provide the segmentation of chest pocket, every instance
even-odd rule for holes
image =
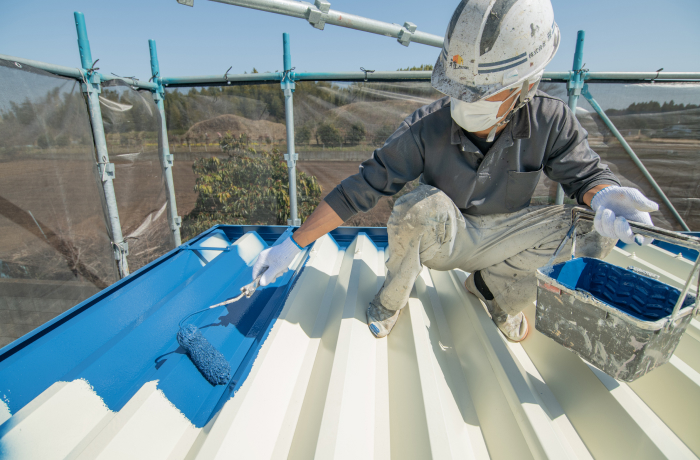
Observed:
[[[528,206],[539,180],[543,167],[542,165],[539,170],[528,172],[508,171],[508,179],[506,193],[506,206],[510,211],[515,212]]]

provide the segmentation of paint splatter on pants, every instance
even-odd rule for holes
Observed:
[[[546,264],[571,226],[571,205],[531,206],[515,213],[478,216],[463,215],[446,194],[432,186],[420,185],[417,189],[401,197],[395,204],[388,223],[389,257],[386,263],[388,272],[383,286],[375,299],[388,309],[397,310],[406,305],[415,280],[424,266],[437,270],[461,269],[467,272],[481,271],[482,277],[500,307],[510,315],[517,314],[536,299],[536,269]],[[603,237],[593,230],[592,224],[585,223],[577,227],[577,256],[604,258],[613,248],[615,240]],[[570,257],[570,247],[563,250],[558,261],[563,261]]]

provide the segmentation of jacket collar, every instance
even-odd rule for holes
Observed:
[[[530,104],[527,104],[518,111],[514,117],[510,124],[513,125],[512,131],[512,135],[513,139],[529,139],[531,136],[531,125],[530,108]]]

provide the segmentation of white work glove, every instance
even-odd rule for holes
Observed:
[[[291,237],[279,244],[264,250],[259,254],[258,258],[253,267],[253,279],[255,279],[262,273],[260,281],[260,286],[266,286],[274,281],[288,270],[288,266],[301,251],[301,249]]]
[[[592,200],[591,207],[596,213],[594,223],[595,228],[602,236],[619,239],[628,244],[646,245],[652,242],[652,238],[634,234],[628,222],[632,221],[648,225],[653,225],[649,212],[659,210],[658,204],[648,199],[638,190],[633,188],[614,186],[608,186],[595,194]]]

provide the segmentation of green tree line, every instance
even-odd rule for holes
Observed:
[[[604,112],[609,115],[622,115],[648,113],[661,113],[695,109],[700,108],[700,106],[695,104],[690,104],[684,105],[683,103],[677,104],[672,100],[669,102],[665,102],[662,104],[656,101],[633,103],[625,109],[609,109]]]
[[[278,83],[253,84],[169,89],[166,93],[164,104],[168,129],[176,134],[182,134],[198,122],[225,114],[232,114],[255,120],[264,119],[274,122],[283,123],[285,119],[284,95]],[[425,97],[435,97],[438,93],[432,89],[429,82],[354,82],[350,84],[323,81],[309,82],[296,82],[294,97],[295,107],[307,105],[318,110],[328,110],[355,102],[368,101],[381,101],[394,99],[389,93]],[[433,68],[430,64],[398,70],[429,70]],[[258,72],[253,68],[253,74]]]

